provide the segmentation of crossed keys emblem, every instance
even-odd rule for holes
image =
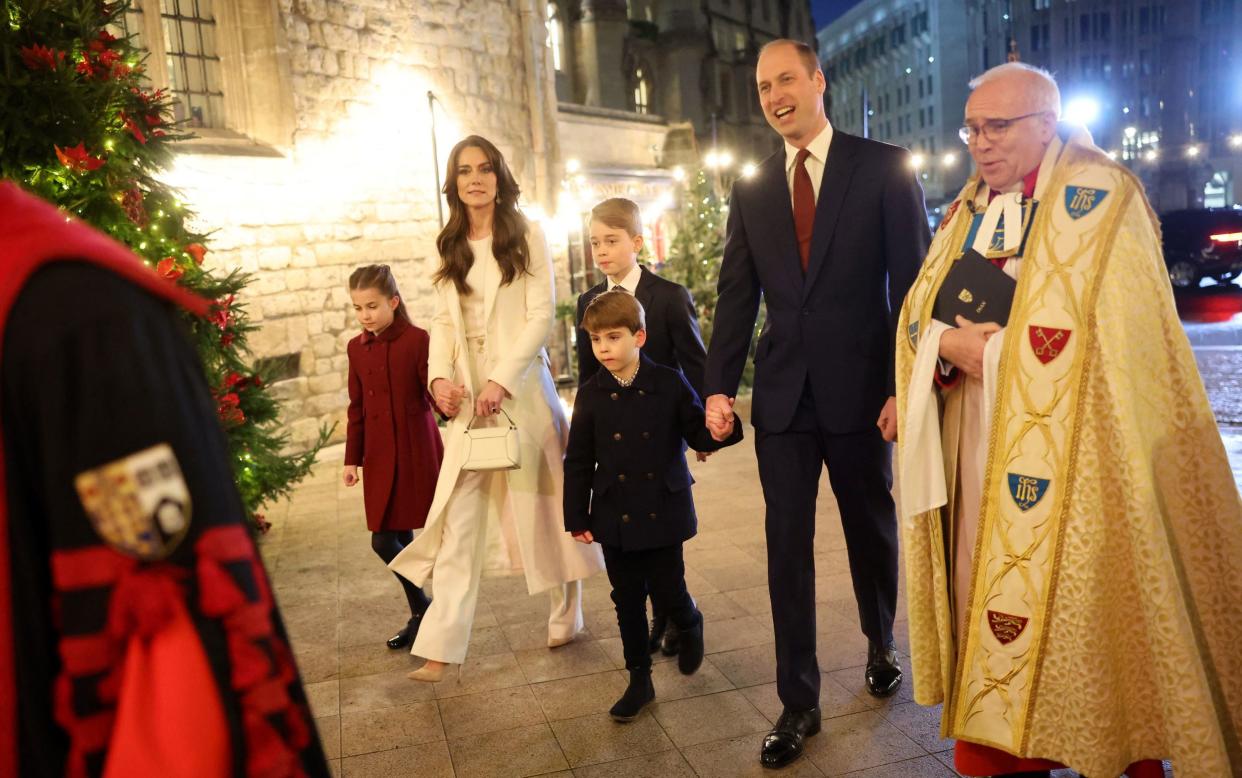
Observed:
[[[1071,330],[1030,325],[1028,329],[1030,344],[1035,355],[1043,364],[1047,364],[1060,355],[1065,348],[1071,335]]]

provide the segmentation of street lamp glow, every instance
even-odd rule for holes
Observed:
[[[1145,157],[1146,161],[1154,161],[1158,158],[1158,154],[1157,150],[1153,149],[1146,152]]]
[[[673,178],[677,181],[684,181],[686,177],[686,173],[683,167],[679,166],[675,166],[672,171]]]
[[[1108,159],[1112,160],[1116,160],[1118,156],[1118,152],[1115,150],[1111,150],[1107,152]]]
[[[957,154],[950,152],[943,155],[942,160],[942,165],[947,168],[954,166],[957,161]]]
[[[1100,111],[1099,102],[1089,97],[1078,97],[1069,101],[1064,111],[1064,119],[1070,122],[1083,125],[1090,125],[1098,118]]]
[[[935,61],[935,57],[933,56],[929,56],[928,58],[928,62],[930,63],[934,63]]]
[[[757,168],[754,162],[747,162],[742,166],[741,175],[744,178],[749,178],[753,176]]]
[[[729,150],[725,150],[718,152],[717,157],[718,163],[721,168],[727,168],[733,165],[734,159],[732,154]]]
[[[921,170],[926,161],[924,155],[916,153],[912,155],[910,160],[912,167],[916,170]]]
[[[577,158],[572,158],[566,161],[566,172],[571,175],[576,174],[581,170],[581,163]]]
[[[906,67],[904,72],[908,75],[912,73],[912,68],[910,67]]]
[[[1229,142],[1230,146],[1234,148],[1242,148],[1242,134],[1235,134],[1230,137]]]
[[[1195,145],[1190,145],[1186,150],[1186,156],[1190,158],[1195,158],[1200,154],[1200,150],[1199,146]]]
[[[711,169],[715,169],[719,166],[718,155],[714,150],[706,153],[704,157],[704,165]]]
[[[1125,137],[1129,139],[1133,139],[1137,134],[1137,128],[1133,126],[1129,126],[1124,129],[1124,133]]]

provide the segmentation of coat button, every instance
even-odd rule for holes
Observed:
[[[626,475],[624,474],[620,474],[617,479],[621,482],[625,482],[626,480]]]
[[[374,390],[368,390],[368,395],[370,396],[374,396]]]
[[[618,432],[619,433],[614,433],[612,437],[615,441],[619,441],[622,440],[622,434]]]
[[[645,391],[641,389],[639,389],[639,392],[638,392],[640,396],[645,396]]]
[[[649,518],[653,520],[657,518],[657,514],[653,512],[649,514]]]
[[[610,394],[610,398],[615,401],[619,399],[619,394],[615,392],[614,392]]]
[[[647,480],[654,480],[654,473],[648,472],[646,475]]]
[[[630,517],[629,514],[623,514],[621,518],[624,523],[628,523],[630,521]]]
[[[650,434],[647,430],[642,433],[642,438],[644,439],[648,439],[650,438]]]

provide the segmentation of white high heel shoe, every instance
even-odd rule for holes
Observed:
[[[407,674],[407,678],[417,681],[432,683],[439,682],[444,679],[446,668],[451,666],[456,668],[456,682],[461,683],[462,665],[439,662],[428,660],[423,666]]]

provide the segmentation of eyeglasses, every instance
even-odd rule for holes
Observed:
[[[999,119],[990,119],[985,121],[978,127],[967,124],[959,128],[958,134],[962,142],[968,145],[976,140],[981,135],[989,142],[998,142],[1003,139],[1012,125],[1017,122],[1024,119],[1045,114],[1048,111],[1038,111],[1015,117]]]

